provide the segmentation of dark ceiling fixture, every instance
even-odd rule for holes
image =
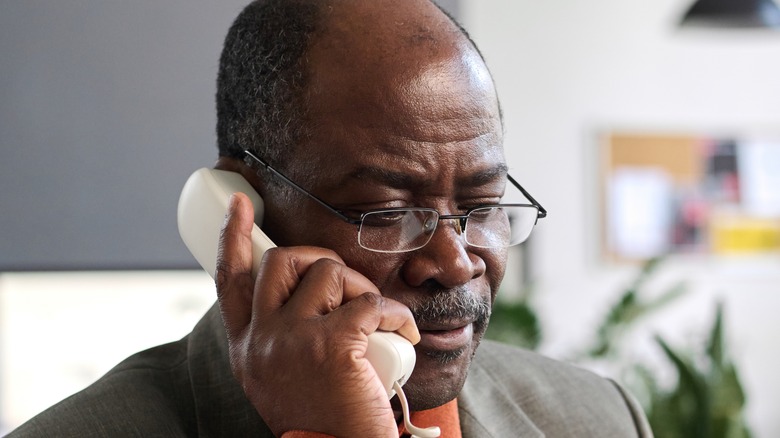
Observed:
[[[727,28],[775,28],[780,29],[780,7],[772,0],[697,0],[686,13],[681,23],[683,27],[695,26]]]

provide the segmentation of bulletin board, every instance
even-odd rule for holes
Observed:
[[[688,134],[623,132],[608,132],[601,137],[600,146],[599,184],[602,197],[600,229],[602,248],[607,259],[637,260],[670,253],[730,254],[780,252],[780,135],[756,137]]]

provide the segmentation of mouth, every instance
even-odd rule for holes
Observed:
[[[438,326],[418,327],[421,335],[421,339],[418,346],[425,350],[433,351],[448,352],[465,349],[471,343],[473,336],[473,323],[470,322],[466,323],[457,323]]]
[[[465,352],[472,350],[475,340],[483,332],[490,314],[490,302],[487,294],[464,287],[454,289],[432,288],[430,293],[406,303],[413,315],[421,336],[421,341],[416,346],[418,352],[436,360],[441,364],[445,364],[458,358]]]

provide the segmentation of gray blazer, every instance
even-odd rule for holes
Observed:
[[[218,308],[215,304],[186,338],[139,353],[125,360],[92,385],[43,412],[11,433],[9,437],[229,437],[235,436],[272,437],[271,432],[248,401],[230,371],[225,334]],[[644,415],[629,395],[613,382],[586,371],[525,351],[484,340],[480,347],[458,402],[463,437],[652,437]]]

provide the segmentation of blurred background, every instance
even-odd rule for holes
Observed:
[[[780,328],[780,183],[780,34],[770,10],[762,28],[743,21],[682,24],[692,0],[610,0],[542,2],[527,0],[442,1],[463,23],[483,53],[494,76],[504,109],[507,157],[512,173],[550,212],[524,246],[513,253],[496,316],[496,328],[507,327],[510,340],[611,376],[630,386],[655,419],[677,401],[694,409],[689,416],[726,417],[736,436],[772,437],[780,435],[780,421],[775,414],[780,384],[776,335]],[[216,159],[214,99],[217,63],[222,39],[245,1],[110,2],[33,0],[0,3],[0,290],[0,433],[6,432],[44,408],[88,384],[130,353],[184,336],[214,300],[213,285],[184,248],[176,230],[176,204],[181,186],[192,171]],[[719,427],[689,424],[678,418],[678,433],[663,431],[657,436],[718,436]],[[526,329],[529,336],[510,337]]]

